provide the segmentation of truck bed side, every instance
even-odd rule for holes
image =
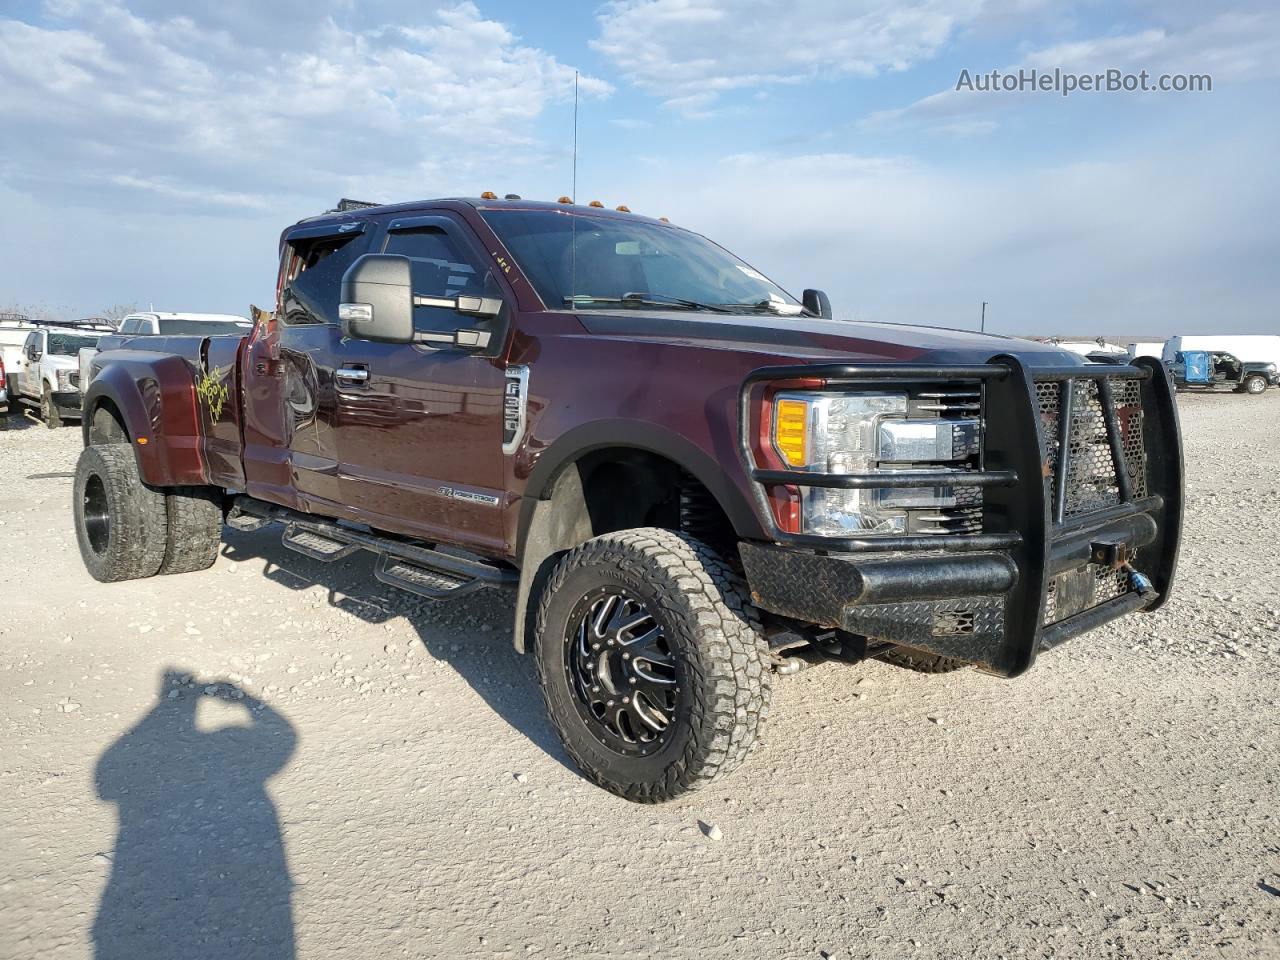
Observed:
[[[236,336],[104,336],[91,363],[91,381],[85,394],[83,427],[86,444],[106,427],[108,415],[124,430],[137,456],[142,479],[155,486],[208,484],[237,489],[244,489],[240,412],[240,358],[248,337]]]

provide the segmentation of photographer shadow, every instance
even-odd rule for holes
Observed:
[[[288,763],[298,740],[292,726],[279,712],[227,682],[193,680],[169,669],[162,676],[157,702],[142,720],[102,753],[95,770],[97,794],[117,806],[119,827],[108,880],[92,930],[96,960],[255,958],[291,958],[295,952],[291,883],[278,816],[265,784]],[[197,708],[209,688],[225,701],[244,707],[239,713],[247,722],[205,731],[197,727]]]

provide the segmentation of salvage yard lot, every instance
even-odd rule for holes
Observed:
[[[104,586],[87,577],[76,550],[68,499],[80,432],[11,422],[0,435],[0,903],[0,958],[117,956],[248,957],[556,957],[1280,957],[1280,394],[1180,396],[1188,465],[1188,521],[1177,597],[1157,616],[1128,618],[1046,655],[1026,678],[1004,682],[969,671],[933,678],[878,664],[823,666],[777,681],[767,741],[734,776],[686,799],[655,808],[629,804],[588,784],[571,768],[546,719],[531,666],[511,650],[506,598],[486,591],[443,606],[397,593],[374,580],[367,556],[323,566],[282,548],[276,530],[227,534],[223,557],[206,573]]]

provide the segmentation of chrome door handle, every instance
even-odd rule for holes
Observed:
[[[336,371],[336,375],[338,379],[362,382],[368,381],[369,375],[367,368],[355,366],[340,367]]]

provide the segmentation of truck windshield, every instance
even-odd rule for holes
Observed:
[[[190,335],[213,336],[229,334],[248,334],[252,325],[246,321],[200,321],[183,318],[163,318],[159,319],[159,334],[164,335]]]
[[[47,352],[51,355],[70,356],[77,356],[81,348],[96,346],[101,335],[91,336],[57,333],[48,334]]]
[[[614,217],[592,217],[555,210],[486,210],[481,214],[520,265],[549,309],[594,307],[621,303],[629,307],[655,309],[704,309],[739,312],[766,311],[796,315],[803,308],[790,294],[732,254],[701,236],[680,228]]]

